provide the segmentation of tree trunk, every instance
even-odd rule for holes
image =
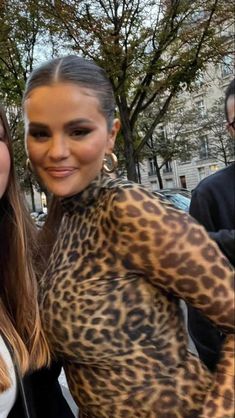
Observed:
[[[159,189],[163,189],[163,183],[160,170],[157,159],[156,155],[154,156],[153,156],[156,169],[156,173],[159,185]]]
[[[136,170],[136,163],[134,157],[134,151],[133,144],[132,133],[127,127],[123,127],[124,145],[124,152],[126,164],[127,176],[128,179],[135,182],[138,182],[138,178]]]
[[[48,190],[43,188],[43,191],[46,197],[47,207],[47,209],[50,205],[52,199],[52,195],[49,191],[48,193]]]
[[[141,177],[140,164],[138,160],[138,158],[136,164],[137,169],[138,181],[139,184],[141,184]]]
[[[31,199],[32,211],[35,212],[36,210],[35,199],[33,185],[30,178],[29,179],[29,186]]]
[[[120,113],[120,117],[122,129],[122,133],[124,138],[124,153],[126,164],[127,178],[132,181],[138,182],[138,178],[136,170],[136,162],[134,156],[134,145],[133,132],[131,129],[128,109],[125,96],[120,97],[117,97],[117,101]]]
[[[160,170],[157,166],[156,171],[156,173],[159,184],[159,189],[163,189],[163,183],[160,171]]]

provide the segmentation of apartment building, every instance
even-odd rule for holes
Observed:
[[[207,130],[200,129],[200,137],[197,138],[197,145],[193,155],[190,159],[175,159],[166,162],[160,171],[163,185],[164,188],[179,187],[183,187],[193,191],[199,181],[225,166],[223,159],[216,157],[215,152],[211,155],[210,150],[216,138],[214,133]],[[184,92],[180,95],[181,107],[188,109],[196,110],[198,117],[196,124],[200,127],[201,121],[207,112],[211,111],[214,104],[221,98],[221,110],[224,115],[224,96],[226,88],[234,76],[234,63],[232,55],[224,57],[223,63],[217,66],[209,65],[206,72],[201,75],[196,83],[196,88],[192,93]],[[139,166],[140,182],[151,190],[156,190],[160,188],[154,158],[151,157],[144,160]],[[168,132],[168,135],[173,135],[172,127],[169,123],[161,127],[163,131]],[[195,136],[195,129],[187,132],[189,140],[193,140]],[[234,160],[234,150],[231,150],[229,161]],[[225,126],[226,122],[224,117],[224,135],[227,135]]]

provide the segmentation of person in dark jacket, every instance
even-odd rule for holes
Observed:
[[[220,248],[227,257],[233,266],[235,266],[235,161],[232,164],[210,176],[202,180],[193,192],[189,212],[200,223],[205,227],[211,237],[216,241]],[[188,309],[188,324],[189,332],[195,344],[200,357],[210,370],[214,371],[217,362],[219,358],[221,345],[224,337],[198,311],[189,306]],[[232,139],[235,140],[235,79],[233,79],[227,88],[225,95],[225,112],[227,123],[227,127]]]
[[[63,395],[58,379],[61,371],[61,364],[58,362],[53,362],[49,369],[45,368],[39,370],[25,376],[23,380],[23,387],[19,384],[18,398],[8,417],[9,418],[33,418],[75,418],[66,400]]]

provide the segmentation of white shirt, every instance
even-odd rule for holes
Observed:
[[[7,418],[8,415],[14,404],[16,397],[17,388],[16,381],[16,377],[13,363],[8,349],[3,339],[0,334],[0,354],[7,366],[9,371],[10,378],[12,383],[11,387],[6,390],[5,391],[0,393],[0,418]]]

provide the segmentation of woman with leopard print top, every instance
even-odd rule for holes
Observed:
[[[92,62],[75,56],[68,56],[50,61],[33,71],[27,82],[24,103],[27,152],[37,177],[54,196],[48,218],[41,236],[47,264],[40,285],[39,299],[43,326],[53,354],[63,362],[71,392],[80,409],[80,418],[194,418],[198,417],[232,418],[234,413],[232,386],[233,375],[234,287],[232,267],[203,228],[187,214],[177,210],[159,197],[154,196],[140,185],[118,179],[113,180],[104,171],[110,171],[110,159],[115,164],[113,149],[120,122],[114,118],[115,103],[111,85],[102,69]],[[198,359],[187,350],[188,342],[179,303],[181,297],[199,310],[227,335],[222,354],[214,376]]]

